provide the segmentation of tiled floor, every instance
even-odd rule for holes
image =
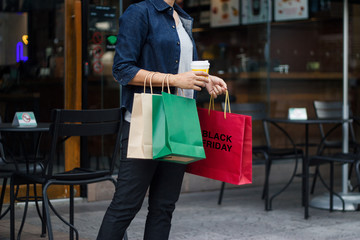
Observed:
[[[221,207],[217,205],[218,191],[211,192],[185,193],[181,195],[174,216],[170,240],[263,240],[267,239],[276,240],[307,240],[312,239],[316,240],[341,239],[351,240],[360,239],[360,212],[330,212],[326,210],[310,209],[310,217],[307,221],[303,217],[303,209],[300,203],[300,185],[295,183],[274,201],[272,211],[264,211],[264,204],[260,198],[262,189],[258,187],[245,186],[234,189],[226,189]],[[79,231],[81,239],[95,240],[104,212],[110,201],[92,202],[91,203],[81,200],[76,202],[75,224]],[[40,223],[33,206],[31,206],[21,239],[29,240],[44,239],[40,237]],[[146,203],[132,223],[128,231],[130,240],[142,240],[143,229],[146,213]],[[60,240],[69,239],[68,230],[56,217],[52,217],[55,239]],[[0,220],[0,240],[8,240],[9,220],[7,215],[5,219]],[[61,202],[54,205],[67,217],[67,203]],[[18,205],[16,212],[20,217],[22,208]]]

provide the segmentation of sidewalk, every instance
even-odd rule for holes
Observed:
[[[338,211],[330,213],[329,211],[310,208],[310,218],[305,221],[303,209],[300,204],[301,200],[300,187],[299,183],[295,183],[273,201],[273,211],[264,211],[264,204],[261,198],[261,187],[244,186],[234,189],[225,189],[222,205],[217,205],[218,191],[190,193],[183,193],[180,197],[173,219],[173,225],[170,240],[281,240],[317,240],[342,239],[351,240],[360,239],[360,212],[342,212]],[[90,202],[81,199],[75,203],[75,222],[80,234],[80,240],[95,240],[103,215],[110,201]],[[35,206],[30,206],[28,216],[21,239],[30,240],[40,239],[40,222],[35,210]],[[141,240],[146,214],[146,200],[144,206],[132,223],[128,231],[129,240]],[[60,240],[68,239],[68,228],[53,216],[52,218],[55,239]],[[4,219],[0,220],[0,240],[7,240],[9,236],[9,214]],[[55,203],[56,208],[62,212],[64,217],[67,217],[67,202]],[[20,219],[22,207],[17,205],[17,219]],[[16,223],[18,228],[21,223]]]

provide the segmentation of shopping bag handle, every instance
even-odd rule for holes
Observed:
[[[214,104],[214,100],[213,95],[210,95],[210,100],[208,110],[208,115],[210,115],[210,110],[212,110],[210,109],[215,110]]]
[[[226,89],[225,97],[224,112],[224,119],[226,119],[227,105],[228,107],[228,112],[231,113],[230,103],[228,91]]]
[[[184,90],[182,88],[178,88],[182,94],[181,93],[182,97],[185,97]],[[179,95],[179,94],[176,95],[180,96]],[[177,94],[178,92],[179,92],[178,90]]]
[[[168,93],[171,94],[171,93],[169,85],[169,80],[170,74],[166,74],[164,78],[163,77],[162,86],[162,93],[164,90],[164,85],[165,79],[167,83]],[[185,98],[185,96],[184,92],[182,88],[177,88],[181,90],[183,98],[184,96]]]
[[[164,82],[166,79],[168,91],[169,95],[171,93],[169,85],[169,78],[170,74],[166,74],[164,78],[163,77],[162,86],[162,93],[164,90]]]
[[[226,90],[225,96],[224,113],[224,119],[226,119],[226,115],[227,109],[228,107],[228,112],[231,113],[230,103],[228,91]],[[213,111],[214,109],[215,111],[214,104],[215,106],[214,102],[214,98],[213,95],[210,95],[210,100],[208,110],[208,115],[210,115],[211,107]]]
[[[144,83],[144,94],[146,91],[145,92],[146,88],[146,82],[148,77],[150,76],[149,82],[151,93],[152,94],[153,94],[152,81],[153,76],[158,73],[156,72],[150,72],[145,76]]]

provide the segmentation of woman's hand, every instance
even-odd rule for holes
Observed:
[[[209,76],[210,75],[206,73],[201,71],[191,71],[187,72],[173,75],[170,76],[169,81],[170,81],[170,85],[173,86],[180,88],[187,89],[193,89],[197,91],[201,91],[201,88],[206,86],[206,84],[210,83]],[[166,87],[166,82],[165,85]]]
[[[223,79],[220,78],[216,76],[210,75],[209,76],[210,82],[205,85],[208,92],[211,95],[215,98],[217,98],[218,95],[224,94],[227,90],[227,86]]]

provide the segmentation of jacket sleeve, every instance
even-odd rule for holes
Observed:
[[[113,69],[112,69],[114,78],[122,85],[127,85],[129,81],[131,81],[140,69],[138,65],[138,60],[141,54],[141,50],[146,40],[148,29],[148,24],[147,11],[145,5],[140,6],[140,4],[131,4],[124,13],[119,20],[119,32],[117,38],[114,60]]]

